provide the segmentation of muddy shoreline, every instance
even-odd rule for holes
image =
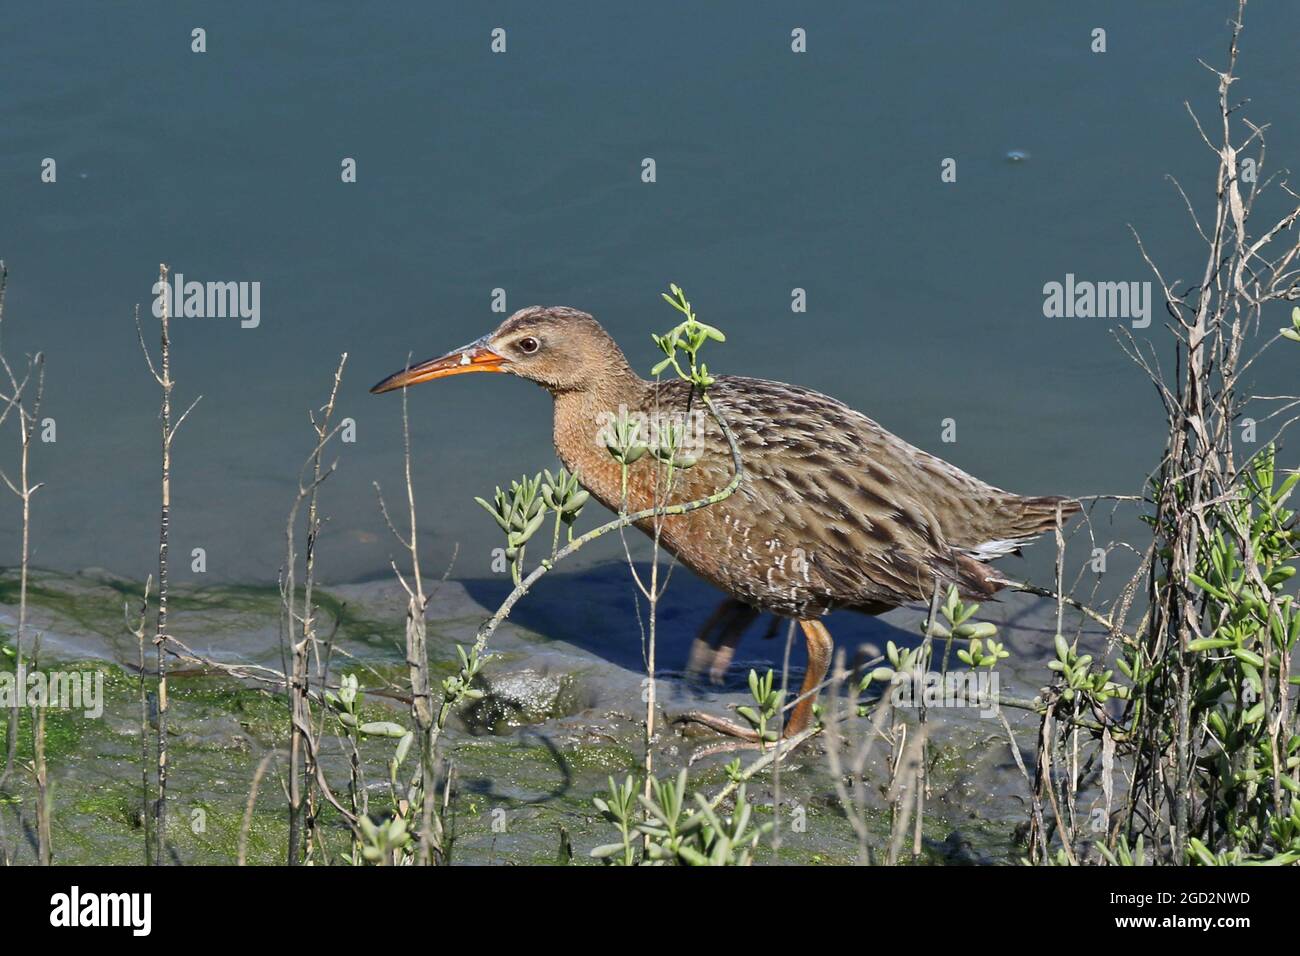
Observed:
[[[484,698],[453,717],[444,744],[455,766],[453,863],[555,863],[566,839],[578,864],[611,833],[590,802],[607,780],[638,772],[643,757],[641,636],[627,566],[614,563],[548,576],[493,637],[483,680]],[[137,607],[139,584],[98,569],[75,574],[35,571],[30,582],[30,634],[41,634],[41,668],[103,672],[103,716],[92,720],[75,711],[49,710],[49,760],[53,790],[56,863],[134,863],[143,860],[139,807],[141,751],[136,639],[125,629],[123,607]],[[251,780],[263,754],[283,744],[288,718],[283,694],[177,662],[173,671],[170,721],[172,820],[168,840],[177,863],[234,863]],[[1025,818],[1027,793],[999,720],[968,708],[931,711],[932,789],[925,822],[923,863],[1011,863],[1022,854],[1015,835]],[[669,721],[690,708],[723,713],[746,698],[745,677],[750,668],[781,670],[785,631],[766,641],[761,623],[750,628],[722,687],[688,681],[682,673],[695,630],[713,607],[717,593],[680,569],[660,609],[658,632],[660,731],[655,745],[658,773],[676,772],[709,737],[683,736]],[[404,598],[396,582],[376,581],[322,588],[319,606],[336,623],[334,674],[357,673],[375,719],[402,719],[401,693],[384,685],[402,676]],[[193,650],[214,660],[280,669],[279,596],[273,587],[178,588],[172,598],[172,632]],[[840,806],[820,740],[815,739],[785,762],[781,776],[782,862],[847,864],[857,857],[857,840]],[[1050,602],[1018,593],[984,606],[979,618],[996,623],[1011,655],[997,670],[1001,695],[1031,698],[1048,680],[1056,607]],[[477,628],[510,589],[503,579],[429,581],[429,649],[435,678],[453,672],[456,644],[470,644]],[[842,613],[827,620],[839,648],[869,655],[888,642],[917,644],[924,608],[905,606],[877,619]],[[248,846],[249,863],[282,863],[286,817],[280,780],[267,779],[255,800]],[[23,778],[0,811],[6,844],[20,862],[32,861],[29,785]],[[0,572],[0,630],[11,645],[16,615],[16,572]],[[381,801],[386,789],[387,741],[363,747],[368,781]],[[690,769],[693,785],[712,790],[724,785],[726,756],[700,760]],[[1031,769],[1034,722],[1024,711],[1004,709]],[[873,792],[869,808],[878,847],[889,835],[888,802]],[[751,799],[773,814],[770,773],[750,784]],[[795,687],[802,673],[802,641],[794,641],[789,682]],[[334,747],[326,765],[344,780],[342,751]],[[337,850],[346,844],[344,830],[332,831]]]

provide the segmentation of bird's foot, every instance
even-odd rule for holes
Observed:
[[[693,765],[698,761],[714,755],[745,750],[761,750],[764,744],[755,730],[719,716],[697,711],[693,711],[680,715],[673,723],[678,724],[698,724],[709,728],[734,739],[705,746],[693,752],[688,761],[688,765]]]
[[[734,739],[705,746],[695,751],[687,762],[690,766],[702,759],[719,754],[750,750],[768,750],[780,744],[783,749],[794,750],[786,743],[795,735],[788,726],[779,741],[765,740],[752,728],[712,714],[696,711],[692,711],[681,715],[674,720],[674,724],[700,724]]]
[[[734,643],[724,643],[716,647],[712,646],[707,640],[697,637],[691,649],[685,674],[689,680],[698,681],[706,677],[713,686],[720,686],[725,683],[727,675],[734,657],[736,648]]]
[[[699,761],[718,754],[733,753],[739,751],[758,751],[763,749],[763,745],[757,742],[738,740],[730,740],[702,747],[692,753],[688,760],[688,766],[692,766]]]
[[[784,723],[780,739],[780,749],[785,751],[787,742],[797,737],[801,743],[806,736],[801,737],[813,724],[815,717],[815,702],[823,680],[828,670],[833,647],[830,635],[820,621],[813,619],[799,621],[807,640],[808,664],[795,706]],[[700,711],[690,711],[675,718],[674,724],[699,724],[733,738],[734,742],[709,747],[694,756],[692,762],[707,754],[739,749],[763,749],[777,744],[766,735],[761,734],[752,726],[745,726],[728,719]]]
[[[761,742],[760,736],[753,728],[745,726],[731,720],[701,711],[691,711],[677,717],[673,722],[677,724],[697,724],[707,727],[727,736],[735,738],[739,740],[757,744]]]
[[[696,680],[706,675],[712,684],[717,685],[724,683],[738,644],[746,629],[757,617],[759,613],[756,609],[732,598],[726,598],[717,608],[696,635],[690,654],[686,670],[688,678]]]

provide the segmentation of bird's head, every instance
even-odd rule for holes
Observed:
[[[380,393],[439,378],[474,372],[505,372],[537,382],[554,393],[591,389],[612,374],[628,372],[628,365],[617,345],[591,315],[572,308],[534,306],[516,312],[492,332],[462,347],[397,372],[372,387],[371,393]]]

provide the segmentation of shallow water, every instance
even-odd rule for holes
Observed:
[[[686,286],[702,315],[731,334],[710,359],[711,368],[814,385],[871,414],[891,429],[996,484],[1029,493],[1135,493],[1159,451],[1159,413],[1150,387],[1115,347],[1110,321],[1043,317],[1043,285],[1069,275],[1110,282],[1148,279],[1125,224],[1134,223],[1176,276],[1197,271],[1194,243],[1166,171],[1203,196],[1213,167],[1181,106],[1185,97],[1209,109],[1212,82],[1195,57],[1220,60],[1229,4],[1098,3],[1084,11],[1030,4],[845,5],[794,14],[782,3],[659,4],[627,10],[587,3],[565,18],[524,2],[478,10],[399,1],[370,12],[341,2],[306,5],[44,4],[7,10],[0,36],[0,253],[12,270],[5,338],[11,352],[41,348],[48,354],[47,412],[57,420],[57,444],[38,447],[34,563],[58,569],[100,566],[141,579],[157,558],[157,400],[134,338],[132,306],[148,306],[159,259],[197,280],[261,282],[261,325],[246,330],[230,319],[178,320],[174,341],[179,403],[204,395],[176,443],[173,550],[206,549],[205,577],[175,561],[181,581],[274,581],[295,474],[311,443],[306,411],[323,400],[337,353],[350,352],[340,409],[359,426],[326,490],[321,574],[335,582],[384,574],[392,548],[370,482],[398,491],[398,399],[364,392],[387,372],[475,337],[496,323],[490,291],[504,287],[509,307],[565,303],[594,312],[643,370],[653,362],[648,332],[672,322],[657,293],[670,279]],[[549,401],[531,385],[497,376],[428,385],[411,393],[426,561],[441,568],[459,542],[458,576],[485,577],[497,535],[470,496],[551,461]],[[1240,89],[1256,119],[1273,121],[1270,156],[1298,158],[1293,49],[1300,6],[1274,3],[1250,10]],[[0,520],[0,555],[16,554],[13,520]],[[507,27],[507,54],[489,53],[489,30]],[[358,183],[339,182],[341,157],[358,159]],[[58,159],[58,183],[39,183],[42,158]],[[208,53],[189,52],[192,27],[207,28]],[[790,53],[792,27],[807,29],[809,53]],[[1088,51],[1093,27],[1107,28],[1108,53]],[[939,181],[943,158],[957,158],[957,183]],[[793,288],[807,289],[808,312],[790,312]],[[639,181],[645,156],[657,160],[657,183]],[[940,442],[941,421],[956,418],[957,443]],[[1162,336],[1159,317],[1137,336]]]

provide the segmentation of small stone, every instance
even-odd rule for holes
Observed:
[[[572,675],[564,673],[550,673],[528,668],[522,670],[498,674],[486,672],[481,676],[485,697],[466,713],[467,722],[488,728],[498,732],[510,727],[543,722],[550,719],[572,715],[580,709],[576,683]]]

